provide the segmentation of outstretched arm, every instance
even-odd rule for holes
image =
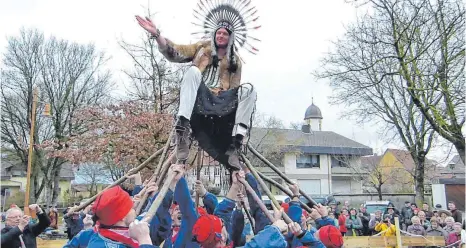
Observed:
[[[192,61],[197,51],[203,43],[202,42],[198,42],[194,44],[186,45],[180,45],[176,44],[162,36],[159,29],[155,25],[148,17],[144,18],[137,16],[136,17],[139,25],[148,32],[154,37],[158,44],[158,48],[161,53],[165,56],[167,60],[172,61],[170,62],[184,63]]]

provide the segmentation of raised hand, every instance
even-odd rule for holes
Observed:
[[[173,179],[173,181],[179,181],[183,175],[185,171],[185,166],[182,164],[175,164],[171,166],[170,167],[169,172],[172,173],[178,172],[177,173]]]
[[[239,180],[245,179],[245,172],[241,170],[237,171],[233,171],[232,174],[232,184],[239,184]]]
[[[324,206],[320,205],[322,204],[318,204],[313,207],[313,208],[318,211],[319,214],[323,217],[328,216],[328,209]]]
[[[24,215],[20,220],[18,227],[22,232],[26,226],[26,224],[27,226],[30,220],[30,216],[26,215]]]
[[[152,196],[154,196],[157,191],[158,191],[158,187],[155,182],[151,182],[147,184],[147,188],[146,192],[150,194]]]
[[[288,224],[289,231],[293,233],[294,236],[298,236],[302,234],[303,232],[302,228],[299,223],[294,222],[292,222]]]
[[[143,18],[139,16],[136,16],[136,20],[137,20],[139,25],[148,32],[153,35],[156,35],[157,33],[157,29],[154,23],[147,17]]]
[[[200,180],[196,180],[195,185],[194,184],[195,191],[198,195],[202,197],[206,195],[207,191],[205,188],[205,187],[201,181]]]
[[[39,214],[42,213],[42,209],[40,208],[38,204],[31,204],[30,206],[29,204],[29,209],[32,211],[34,211]]]
[[[291,184],[293,185],[289,185],[289,189],[290,189],[293,195],[294,196],[299,195],[299,186],[296,184]]]
[[[281,233],[283,233],[287,232],[287,229],[288,227],[284,220],[280,219],[278,220],[277,220],[271,225],[278,227]]]
[[[312,212],[310,213],[310,217],[314,220],[321,218],[322,218],[322,217],[319,212],[315,209],[312,209]]]
[[[137,241],[138,241],[139,245],[146,244],[152,245],[152,242],[149,235],[150,233],[149,229],[149,225],[147,222],[143,221],[135,220],[130,224],[129,229],[129,236]]]
[[[85,208],[83,212],[84,214],[88,214],[91,210],[92,208],[92,204],[89,205]]]

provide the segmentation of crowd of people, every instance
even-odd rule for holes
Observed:
[[[385,212],[378,211],[372,216],[362,204],[359,209],[351,208],[347,201],[342,208],[332,202],[329,206],[315,205],[310,213],[302,209],[299,200],[299,189],[297,185],[290,185],[290,190],[294,196],[290,203],[283,203],[280,210],[275,209],[273,216],[274,221],[270,221],[254,199],[252,195],[245,191],[238,179],[245,179],[261,199],[261,193],[256,180],[248,170],[232,172],[232,184],[224,200],[219,203],[216,196],[208,192],[199,180],[192,187],[202,200],[200,207],[196,207],[186,180],[183,176],[185,170],[183,165],[173,165],[169,173],[176,173],[168,191],[153,218],[147,222],[144,217],[158,194],[158,188],[154,183],[137,181],[133,191],[129,194],[119,186],[111,188],[100,195],[93,203],[81,211],[75,211],[76,206],[64,210],[63,215],[69,240],[65,247],[196,247],[210,248],[233,247],[343,247],[343,236],[365,236],[372,235],[393,236],[396,232],[394,218],[399,218],[404,235],[443,236],[450,247],[459,247],[466,235],[462,222],[461,212],[457,210],[454,202],[448,202],[448,211],[438,206],[430,211],[428,204],[423,204],[422,209],[418,209],[415,203],[406,202],[401,211],[390,205]],[[36,247],[36,237],[44,231],[58,228],[58,211],[52,207],[46,214],[36,203],[28,207],[38,215],[35,223],[17,207],[13,206],[6,213],[6,227],[2,229],[1,247],[20,247],[25,248]],[[282,218],[284,212],[292,219],[291,223],[286,224]],[[136,206],[141,202],[144,206],[141,214],[137,215]],[[140,201],[146,193],[150,196],[145,204]]]
[[[456,204],[452,201],[448,202],[448,209],[443,209],[441,205],[437,204],[432,210],[427,203],[423,203],[422,209],[419,209],[416,204],[406,201],[400,212],[394,205],[390,203],[385,211],[377,210],[373,215],[369,214],[363,204],[357,209],[351,207],[347,200],[340,209],[336,203],[332,202],[328,208],[329,217],[335,221],[335,226],[339,228],[342,236],[370,236],[379,234],[383,236],[394,236],[396,231],[395,224],[395,217],[398,217],[402,233],[405,235],[422,236],[439,236],[444,237],[447,245],[452,245],[464,243],[466,238],[465,227],[465,221],[460,211],[456,208]]]
[[[260,198],[261,196],[257,180],[247,171],[233,172],[231,177],[232,183],[225,199],[219,203],[216,196],[208,192],[200,181],[195,184],[194,189],[202,200],[202,207],[196,207],[190,192],[187,181],[183,176],[185,170],[183,165],[173,165],[169,173],[176,173],[169,189],[155,215],[148,223],[143,219],[158,194],[158,187],[153,183],[145,183],[134,188],[132,196],[117,185],[105,191],[87,208],[78,212],[73,208],[67,209],[64,217],[71,240],[64,247],[68,247],[220,247],[342,247],[343,241],[342,236],[333,219],[329,217],[327,207],[320,205],[314,206],[313,211],[307,214],[301,207],[299,200],[299,189],[295,184],[289,187],[295,194],[287,209],[275,210],[272,222],[261,209],[251,194],[245,193],[239,179],[245,179]],[[36,247],[35,238],[53,224],[50,219],[57,219],[56,211],[52,210],[47,214],[36,204],[29,207],[37,213],[38,222],[34,224],[30,223],[30,217],[26,215],[17,207],[11,208],[6,213],[6,227],[2,230],[1,247]],[[137,216],[135,208],[145,193],[150,194],[141,214]],[[285,211],[293,222],[286,224],[282,218]],[[308,225],[307,215],[313,220],[316,226]],[[246,208],[249,214],[244,215]]]

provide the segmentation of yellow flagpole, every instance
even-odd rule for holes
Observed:
[[[38,89],[34,87],[33,99],[31,113],[31,124],[29,142],[28,162],[27,173],[26,191],[24,205],[24,213],[29,216],[29,205],[30,191],[31,183],[30,185],[31,176],[32,164],[33,156],[34,136],[34,132],[36,116],[36,109],[38,94]]]

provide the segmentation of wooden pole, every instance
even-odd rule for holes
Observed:
[[[173,127],[170,132],[166,142],[163,148],[162,155],[161,155],[158,163],[154,173],[151,177],[148,183],[153,182],[154,182],[159,174],[161,169],[163,166],[163,162],[165,161],[165,157],[171,143],[171,141],[175,132],[175,128]],[[142,208],[144,206],[149,194],[145,191],[141,199],[137,204],[136,209],[135,207],[136,214],[138,214],[139,215]]]
[[[172,152],[172,153],[168,159],[167,160],[162,167],[160,174],[157,178],[156,182],[156,186],[157,184],[159,188],[162,187],[164,181],[163,180],[166,176],[171,165],[172,164],[175,157],[176,152]]]
[[[135,209],[137,215],[139,215],[147,200],[149,193],[147,192],[145,192],[142,197],[137,206]],[[168,159],[165,162],[161,167],[168,167],[171,165],[172,161],[175,156],[175,154],[176,153],[172,152]],[[151,180],[147,183],[156,182],[156,185],[158,185],[159,180],[163,180],[161,179],[166,176],[163,175],[162,177],[162,175],[158,177],[154,175],[154,176],[149,179]],[[157,182],[156,180],[157,178]]]
[[[401,248],[402,247],[401,236],[400,228],[399,217],[395,217],[396,238],[397,242],[397,247]]]
[[[97,194],[90,198],[85,202],[76,208],[70,210],[72,210],[73,211],[69,211],[69,214],[83,209],[89,205],[99,196],[104,192],[109,189],[124,182],[127,178],[129,176],[136,173],[146,167],[148,163],[149,163],[159,155],[163,152],[163,149],[159,149],[142,163],[138,166],[130,171],[122,177],[108,186],[103,190]]]
[[[202,151],[200,147],[198,147],[197,162],[197,168],[194,170],[197,172],[196,179],[199,180],[200,180],[200,176],[202,165],[201,166],[202,160]],[[196,193],[195,203],[196,209],[199,205],[200,198],[199,194]]]
[[[263,156],[249,144],[247,146],[250,151],[264,163],[268,166],[282,178],[289,184],[294,184],[294,182],[290,179],[283,173],[273,164]],[[314,205],[317,205],[317,202],[315,201],[303,191],[300,188],[300,194],[304,197],[311,203]]]
[[[250,223],[253,230],[255,230],[255,223],[252,216],[251,215],[251,214],[247,208],[244,202],[245,201],[241,201],[241,204],[243,208]]]
[[[159,174],[163,163],[165,160],[166,155],[171,143],[171,141],[175,132],[175,130],[173,127],[172,130],[171,130],[168,138],[163,148],[163,151],[161,156],[159,160],[159,162],[154,173],[156,177]]]
[[[260,185],[261,187],[272,202],[276,209],[280,210],[281,208],[280,204],[278,202],[268,188],[264,181],[259,176],[257,172],[248,159],[242,154],[241,155],[241,156],[246,165]],[[292,221],[289,217],[284,211],[282,215],[282,216],[284,220],[287,224],[292,223]]]
[[[171,183],[178,173],[179,172],[173,172],[175,173],[169,175],[158,194],[156,198],[152,203],[152,204],[148,210],[143,218],[143,220],[149,223],[151,223],[150,222],[157,211],[167,193]]]
[[[238,181],[244,185],[246,189],[246,191],[248,191],[259,206],[262,211],[266,216],[272,223],[276,221],[275,220],[273,216],[270,213],[263,202],[262,201],[258,196],[254,190],[247,182],[245,179],[242,179],[238,178]]]
[[[256,171],[261,178],[268,182],[272,184],[283,192],[291,198],[293,197],[293,195],[291,191],[287,189],[283,186],[274,180],[266,176],[260,172],[258,171]],[[304,208],[308,213],[312,212],[312,209],[307,205],[300,201],[299,201],[302,208]]]
[[[24,205],[24,214],[26,215],[30,215],[29,210],[29,204],[30,194],[31,182],[30,184],[31,178],[32,167],[33,153],[35,124],[36,116],[36,107],[38,99],[38,89],[35,87],[33,91],[33,96],[31,114],[31,123],[29,141],[28,161],[27,170],[27,176],[26,189]]]

